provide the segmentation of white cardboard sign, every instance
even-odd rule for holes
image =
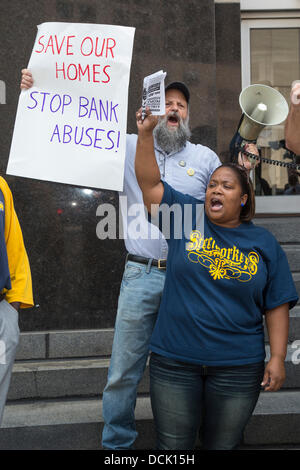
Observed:
[[[135,28],[109,25],[63,23],[44,23],[38,26],[38,32],[28,66],[34,77],[34,86],[28,90],[23,90],[20,95],[7,171],[8,174],[87,187],[119,190],[123,190],[123,181],[126,140],[128,89]]]

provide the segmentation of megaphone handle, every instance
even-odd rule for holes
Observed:
[[[260,160],[261,162],[275,165],[297,170],[300,170],[300,165],[299,165],[295,163],[288,163],[277,160],[275,160],[259,156],[247,151],[242,147],[240,147],[240,151],[247,156],[251,158],[256,160]]]

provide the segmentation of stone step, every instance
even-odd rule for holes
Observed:
[[[22,332],[20,336],[20,340],[15,360],[50,359],[92,357],[108,357],[111,353],[114,329],[76,330],[49,331],[45,332]]]
[[[289,266],[292,272],[299,272],[300,270],[300,246],[298,245],[282,245],[282,247],[285,252],[286,253],[289,264]]]
[[[289,342],[292,343],[295,341],[300,341],[300,306],[297,305],[297,306],[293,308],[290,312],[290,316],[289,335]],[[300,293],[299,291],[299,295],[300,297]]]
[[[279,243],[284,244],[299,244],[300,224],[300,217],[272,217],[264,218],[258,217],[260,218],[255,218],[254,223],[267,229],[273,234]]]
[[[258,445],[263,444],[265,445],[276,444],[280,445],[285,444],[300,444],[300,391],[281,391],[277,392],[267,392],[261,393],[259,400],[245,432],[244,439],[245,444],[252,445]]]
[[[0,429],[0,450],[87,450],[100,449],[100,442],[103,425],[102,418],[102,403],[100,398],[78,399],[69,400],[48,400],[19,403],[10,403],[6,406],[2,425]],[[261,446],[272,446],[272,448],[283,448],[283,446],[300,447],[300,403],[298,391],[281,391],[274,393],[261,393],[260,398],[245,432],[243,446],[247,448],[257,448]],[[155,434],[149,397],[139,397],[137,401],[136,412],[137,429],[139,434],[136,444],[136,449],[153,449],[155,445]]]
[[[108,329],[86,330],[69,330],[42,332],[22,332],[20,336],[20,341],[17,352],[16,360],[54,359],[97,357],[110,357],[114,331],[113,327]],[[292,342],[300,338],[300,305],[298,305],[290,311],[290,323],[289,342]],[[300,286],[300,273],[299,275],[299,288]]]
[[[92,450],[101,448],[101,436],[103,424],[102,419],[102,403],[100,399],[79,399],[67,400],[39,401],[28,403],[6,405],[2,425],[0,429],[0,449],[14,450]],[[154,430],[152,419],[152,415],[149,398],[139,398],[137,402],[136,411],[137,428],[140,434],[137,444],[137,448],[151,448],[154,444],[153,440]]]
[[[298,297],[300,298],[300,273],[292,273],[293,278],[295,285],[296,291],[297,289]],[[300,299],[299,299],[298,304],[300,303]]]
[[[90,358],[86,359],[51,360],[23,361],[14,363],[14,366],[7,400],[35,399],[42,399],[62,397],[71,397],[75,396],[86,397],[98,396],[102,393],[106,383],[109,360],[108,358]],[[286,371],[287,375],[283,389],[300,388],[300,343],[297,347],[289,346],[286,361]],[[149,374],[147,368],[138,389],[138,394],[147,394],[149,391]],[[268,360],[270,353],[270,348],[266,344],[266,360]]]
[[[15,362],[13,369],[7,400],[34,399],[42,399],[62,397],[71,397],[75,396],[86,397],[98,396],[102,393],[106,383],[109,359],[93,358],[95,359],[48,360],[44,360],[20,362]],[[149,384],[148,367],[138,387],[138,394],[148,393],[149,389]]]

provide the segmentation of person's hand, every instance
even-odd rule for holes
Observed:
[[[139,109],[136,113],[136,119],[138,131],[138,134],[141,136],[147,135],[151,135],[154,129],[157,124],[159,116],[153,116],[150,110],[147,106],[145,113],[145,117],[143,121],[142,118],[142,108]]]
[[[297,82],[292,85],[290,96],[292,105],[294,107],[300,108],[300,82]]]
[[[286,375],[285,371],[284,360],[280,357],[271,357],[271,358],[267,365],[266,364],[263,380],[261,384],[265,391],[276,391],[280,389],[284,382]]]
[[[244,167],[249,171],[259,165],[260,161],[259,159],[257,160],[252,159],[247,156],[241,151],[238,156],[238,161],[239,165]],[[257,147],[255,144],[247,143],[244,147],[244,149],[248,152],[252,153],[255,155],[259,156],[259,152]]]
[[[31,72],[27,69],[22,69],[21,74],[22,72],[22,76],[20,86],[21,90],[31,88],[33,85],[33,78]]]

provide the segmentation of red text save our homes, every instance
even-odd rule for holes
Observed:
[[[71,81],[84,79],[89,82],[100,83],[108,83],[110,80],[109,69],[111,66],[107,64],[103,66],[99,63],[83,65],[79,63],[73,63],[67,64],[64,62],[60,63],[56,62],[55,66],[56,79],[60,78]],[[54,55],[58,55],[62,54],[68,56],[74,55],[74,43],[76,36],[72,35],[60,37],[56,35],[51,35],[47,37],[43,35],[37,39],[37,48],[33,51],[40,54],[44,53]],[[91,37],[87,36],[81,40],[79,48],[80,54],[84,57],[88,57],[92,56],[108,59],[114,59],[114,50],[116,43],[114,38],[110,38]]]

